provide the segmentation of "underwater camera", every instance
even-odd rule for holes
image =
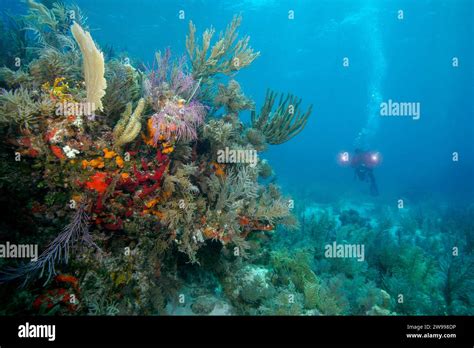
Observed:
[[[390,1],[344,0],[181,0],[0,0],[0,348],[17,345],[158,344],[286,343],[292,346],[305,343],[353,344],[472,344],[474,301],[474,158],[473,83],[473,32],[474,1]]]

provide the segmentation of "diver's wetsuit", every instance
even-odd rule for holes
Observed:
[[[371,154],[367,152],[364,152],[360,150],[356,150],[353,157],[351,161],[351,167],[353,167],[355,172],[355,177],[362,181],[370,183],[370,191],[371,195],[377,196],[379,193],[374,174],[373,173],[372,163],[370,159]]]

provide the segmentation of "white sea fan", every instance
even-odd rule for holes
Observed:
[[[71,27],[72,33],[79,46],[82,53],[83,59],[84,75],[87,93],[87,100],[92,106],[92,112],[98,109],[102,111],[103,107],[101,99],[104,96],[107,85],[105,77],[105,67],[103,54],[96,46],[89,32],[83,30],[79,24],[75,23]]]

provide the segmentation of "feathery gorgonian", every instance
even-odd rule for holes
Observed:
[[[206,112],[206,107],[198,101],[192,101],[186,104],[181,100],[179,101],[171,100],[166,102],[159,112],[156,113],[152,116],[153,126],[155,130],[155,142],[158,142],[160,135],[169,140],[173,139],[187,141],[197,140],[197,128],[203,123]]]
[[[100,250],[97,245],[93,242],[92,237],[89,232],[89,216],[86,210],[86,205],[81,204],[77,209],[73,216],[71,221],[46,248],[36,261],[32,261],[17,268],[9,268],[0,272],[0,283],[5,282],[24,277],[24,284],[28,281],[31,275],[41,271],[40,276],[41,278],[44,272],[47,271],[47,278],[45,284],[50,280],[52,276],[56,274],[55,264],[68,262],[71,249],[77,249],[83,244],[89,247],[94,247]]]
[[[191,141],[197,139],[197,128],[203,123],[206,112],[206,107],[194,98],[199,92],[199,81],[195,81],[190,73],[186,72],[185,57],[173,61],[171,57],[171,52],[169,48],[164,53],[158,52],[156,55],[156,60],[157,68],[148,72],[148,81],[146,87],[147,93],[151,100],[155,113],[152,117],[154,131],[154,138],[155,142],[159,141],[161,137],[168,140],[176,140]]]
[[[156,68],[151,69],[148,73],[148,84],[146,89],[148,93],[154,100],[154,105],[157,105],[157,100],[165,98],[171,98],[174,96],[189,100],[195,95],[199,84],[199,82],[194,80],[191,74],[186,71],[186,59],[184,56],[176,60],[172,60],[171,55],[171,51],[168,47],[164,53],[158,52],[156,55]]]

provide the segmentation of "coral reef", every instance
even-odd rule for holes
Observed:
[[[233,80],[230,80],[227,86],[219,83],[218,89],[218,93],[214,100],[214,104],[218,107],[224,107],[226,112],[235,114],[245,110],[252,110],[254,107],[254,103],[249,99],[241,92],[241,88],[237,81]]]
[[[116,116],[123,113],[128,103],[131,102],[135,103],[140,97],[142,90],[141,83],[142,85],[143,74],[138,70],[129,64],[122,64],[118,59],[112,59],[106,63],[106,68],[105,75],[107,82],[107,86],[106,93],[102,99],[104,109],[103,112],[107,119],[113,124],[117,121]]]
[[[305,128],[313,107],[303,110],[297,97],[267,92],[260,114],[255,112],[254,102],[243,93],[234,73],[249,65],[260,55],[249,46],[249,36],[237,36],[241,18],[237,15],[213,45],[214,28],[206,29],[199,44],[193,23],[185,43],[189,57],[174,57],[169,48],[157,53],[153,67],[147,69],[111,54],[103,54],[91,38],[81,11],[75,7],[55,3],[49,6],[29,0],[28,15],[8,19],[0,36],[0,107],[0,207],[4,217],[0,222],[0,239],[20,243],[36,243],[40,251],[37,261],[26,262],[0,258],[0,314],[51,315],[368,315],[473,314],[473,206],[452,210],[420,204],[410,209],[379,208],[359,201],[324,204],[315,203],[306,191],[294,195],[296,202],[278,187],[275,173],[267,160],[258,156],[272,144],[281,144],[293,138]],[[218,154],[227,151],[249,155],[250,161],[225,159]],[[23,64],[16,69],[9,60],[18,54]],[[251,125],[245,124],[243,112],[251,110]],[[218,83],[219,75],[229,75],[228,83]],[[339,250],[357,253],[339,256]],[[68,15],[74,10],[75,20]]]
[[[373,315],[468,314],[472,312],[468,308],[472,300],[472,291],[468,290],[472,280],[472,275],[466,271],[472,261],[472,253],[466,243],[470,234],[467,229],[471,209],[465,209],[462,215],[456,214],[455,222],[447,217],[454,213],[430,207],[425,209],[428,213],[415,210],[401,213],[386,209],[377,212],[363,205],[356,208],[352,205],[345,204],[338,210],[328,206],[310,207],[295,213],[300,217],[300,230],[286,233],[282,232],[275,236],[273,249],[301,248],[308,255],[313,255],[314,261],[300,262],[317,275],[317,282],[313,283],[305,292],[301,290],[301,278],[291,279],[297,288],[305,295],[306,306],[315,307],[321,313]],[[366,261],[362,262],[353,257],[329,258],[325,255],[325,247],[335,240],[339,243],[365,246]],[[331,298],[323,304],[316,302],[325,298],[326,290],[320,294],[318,284],[322,284],[324,289],[330,289]],[[458,256],[450,246],[454,243],[461,250]],[[308,274],[308,270],[298,270],[295,274]],[[456,268],[456,276],[451,272]],[[369,223],[369,219],[377,221]],[[298,259],[294,257],[289,262]]]
[[[28,130],[34,128],[43,111],[53,110],[54,106],[48,99],[35,100],[28,90],[21,87],[14,90],[6,91],[0,95],[0,122],[4,124],[14,124],[18,126],[22,129]]]
[[[51,7],[29,0],[29,13],[15,24],[24,24],[34,33],[31,45],[35,48],[18,71],[2,67],[0,81],[5,88],[0,94],[1,155],[9,160],[2,162],[0,183],[6,192],[12,192],[27,210],[5,206],[13,221],[19,211],[26,215],[29,233],[20,233],[10,220],[2,224],[1,235],[26,241],[37,236],[42,250],[37,261],[25,264],[1,260],[1,293],[13,298],[16,283],[22,282],[28,291],[2,310],[11,311],[23,301],[35,303],[25,308],[29,314],[79,314],[102,315],[131,314],[162,314],[175,302],[180,282],[177,271],[186,264],[208,267],[210,254],[224,269],[214,270],[219,278],[228,276],[227,270],[258,253],[280,226],[296,226],[286,199],[276,186],[260,183],[258,178],[273,175],[267,162],[256,159],[253,163],[218,162],[217,151],[226,146],[241,151],[256,151],[245,135],[245,126],[239,119],[241,112],[253,108],[253,102],[244,96],[237,81],[231,80],[227,86],[214,84],[216,74],[229,74],[249,65],[258,55],[248,45],[248,36],[238,40],[236,31],[241,17],[236,17],[211,49],[209,45],[215,29],[205,31],[202,50],[196,46],[193,23],[187,44],[192,69],[187,69],[187,57],[173,58],[170,48],[157,53],[154,68],[143,71],[113,57],[107,62],[88,31],[79,9],[74,8],[76,19],[68,15],[71,7],[54,3]],[[196,314],[233,313],[233,306],[217,293],[195,293],[187,309]],[[242,296],[250,305],[258,302],[249,286],[242,290]],[[28,178],[27,185],[13,178],[12,173],[21,171]],[[211,117],[211,112],[222,108],[226,114],[221,118]],[[208,98],[204,89],[219,89],[215,98]],[[73,305],[63,300],[73,296],[79,301]],[[248,268],[239,273],[246,279]],[[261,300],[269,294],[262,290]]]

